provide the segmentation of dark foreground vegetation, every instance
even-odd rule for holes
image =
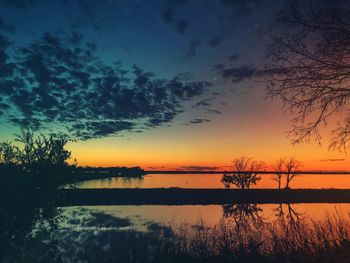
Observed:
[[[71,169],[76,166],[68,163],[72,155],[65,147],[69,140],[64,135],[54,135],[46,136],[42,135],[35,137],[32,132],[26,131],[16,137],[13,142],[0,142],[0,262],[57,262],[54,246],[44,238],[38,238],[50,234],[56,228],[58,220],[59,209],[56,208],[60,193],[59,189],[63,187],[69,179]]]
[[[0,143],[0,190],[3,195],[7,194],[13,198],[25,198],[33,196],[42,197],[38,199],[56,198],[59,189],[67,184],[71,184],[82,180],[103,179],[109,177],[141,177],[146,173],[139,167],[128,168],[124,167],[101,168],[83,167],[78,167],[76,160],[71,160],[71,152],[64,148],[70,140],[66,136],[52,134],[48,136],[44,135],[35,136],[33,132],[29,131],[25,131],[20,135],[16,135],[15,140],[11,142],[5,141]],[[14,191],[20,195],[13,195]]]
[[[70,172],[75,166],[68,163],[71,157],[71,153],[65,147],[69,140],[64,135],[52,135],[48,136],[40,135],[36,137],[30,130],[16,136],[14,142],[2,142],[0,145],[0,192],[2,197],[0,202],[6,205],[13,205],[19,202],[30,199],[33,204],[37,201],[45,201],[49,204],[55,201],[59,193],[58,190],[69,180]]]
[[[334,216],[322,221],[312,221],[308,223],[302,220],[296,221],[288,219],[265,224],[261,219],[251,218],[236,221],[235,219],[228,218],[224,219],[218,224],[213,227],[209,227],[202,222],[195,226],[161,227],[154,225],[150,226],[151,231],[146,233],[138,233],[134,231],[121,232],[110,235],[102,233],[107,240],[102,241],[100,245],[106,244],[110,240],[111,246],[107,253],[96,247],[100,253],[98,258],[107,262],[255,262],[275,263],[280,262],[294,262],[298,263],[311,262],[319,263],[328,262],[349,262],[350,250],[349,220]],[[118,245],[118,238],[123,238],[123,243],[127,244],[129,254],[123,251],[126,247]],[[90,251],[94,251],[95,245],[90,241]],[[95,252],[92,256],[97,259]]]
[[[77,181],[77,171],[81,171],[76,165],[75,161],[70,161],[72,153],[64,148],[69,141],[67,137],[62,135],[36,136],[31,131],[25,131],[21,135],[17,135],[12,142],[5,141],[0,143],[0,262],[61,262],[61,256],[57,248],[56,243],[52,241],[51,236],[57,227],[60,220],[60,210],[57,202],[63,198],[61,189],[68,183]]]

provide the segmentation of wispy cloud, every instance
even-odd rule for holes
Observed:
[[[210,120],[205,118],[196,118],[190,121],[191,124],[199,124],[203,123],[210,122]]]
[[[215,166],[198,166],[194,165],[192,166],[181,166],[178,170],[195,171],[213,171],[218,169],[221,167]]]
[[[322,159],[319,161],[324,162],[342,162],[346,160],[347,159],[341,158],[332,158],[328,159]]]

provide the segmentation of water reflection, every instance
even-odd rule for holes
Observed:
[[[303,215],[303,213],[297,212],[294,207],[290,204],[279,204],[277,208],[274,209],[275,215],[278,220],[283,221],[297,222]]]
[[[255,204],[225,204],[227,205],[222,205],[223,209],[223,216],[226,218],[230,218],[234,220],[236,224],[241,224],[245,222],[253,221],[256,222],[261,220],[262,218],[261,214],[263,210],[261,209],[259,205]]]
[[[35,208],[25,205],[15,207],[1,207],[0,246],[0,262],[124,262],[163,262],[173,258],[173,262],[199,262],[203,260],[207,262],[229,262],[234,259],[243,262],[256,262],[251,259],[266,262],[284,262],[293,258],[293,253],[297,253],[306,262],[315,262],[310,256],[311,251],[317,260],[322,253],[331,252],[338,257],[338,250],[343,253],[350,242],[350,222],[346,212],[350,210],[350,204],[269,204],[265,205],[232,203],[221,206],[112,206],[99,207]],[[324,210],[323,214],[314,212]],[[335,253],[332,249],[338,249]]]
[[[77,183],[77,187],[82,188],[163,188],[175,187],[186,188],[225,188],[221,181],[222,174],[150,174],[141,178],[111,178],[85,181]],[[316,189],[325,188],[350,189],[350,174],[304,174],[295,178],[291,184],[291,188],[312,188]],[[274,180],[274,174],[264,174],[260,176],[263,179],[259,181],[257,185],[256,185],[251,188],[276,188],[278,186]]]
[[[272,211],[279,211],[279,216],[275,217],[273,222],[264,218],[264,210],[261,206],[253,204],[232,204],[221,207],[223,212],[229,212],[221,214],[221,219],[214,225],[209,227],[202,221],[193,224],[175,224],[171,225],[152,222],[145,222],[146,230],[142,231],[130,228],[120,232],[120,226],[98,228],[101,218],[109,220],[109,216],[103,215],[103,210],[88,209],[83,208],[83,213],[77,213],[76,215],[84,216],[88,215],[92,218],[87,220],[89,224],[82,223],[82,228],[78,229],[72,226],[63,231],[70,233],[74,232],[75,240],[68,236],[68,254],[77,260],[82,255],[73,252],[81,250],[84,259],[92,258],[107,261],[138,262],[230,262],[234,261],[247,262],[330,262],[333,257],[337,257],[337,261],[346,262],[345,253],[348,248],[349,237],[348,218],[344,217],[328,217],[319,221],[306,221],[303,217],[297,216],[297,209],[289,204],[273,206]],[[95,229],[89,226],[96,225]]]
[[[23,203],[9,206],[0,206],[0,216],[1,220],[0,225],[0,262],[55,262],[59,260],[58,246],[54,239],[50,238],[51,233],[57,228],[60,220],[60,209],[47,207],[43,208],[36,208],[29,204],[23,200]]]

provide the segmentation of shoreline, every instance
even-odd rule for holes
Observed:
[[[84,205],[88,206],[101,205],[218,205],[234,203],[274,204],[287,203],[350,203],[350,189],[291,189],[287,190],[269,189],[251,189],[247,190],[235,189],[201,189],[167,188],[152,188],[142,189],[138,188],[132,189],[125,188],[111,189],[104,188],[100,189],[64,189],[60,190],[61,196],[57,203],[58,206],[77,206]]]

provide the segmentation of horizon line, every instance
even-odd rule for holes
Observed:
[[[210,174],[231,173],[236,172],[238,171],[226,170],[144,170],[145,172],[149,174],[166,173],[175,173],[173,174],[180,173],[186,173],[190,174],[191,173],[206,174]],[[335,171],[327,170],[310,170],[302,171],[303,170],[294,172],[296,174],[350,174],[350,171],[339,170]],[[275,171],[264,170],[262,171],[246,171],[249,172],[255,172],[259,174],[273,174],[277,172]]]

